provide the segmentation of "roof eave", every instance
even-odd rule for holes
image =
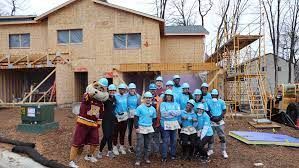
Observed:
[[[166,33],[163,35],[168,36],[205,36],[208,34],[204,33]]]
[[[32,20],[34,21],[20,21],[6,22],[0,22],[0,25],[9,25],[24,24],[34,24],[39,22]]]

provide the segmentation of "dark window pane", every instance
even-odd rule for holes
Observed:
[[[58,43],[69,43],[69,30],[59,30],[58,33],[58,38],[57,36]]]
[[[141,48],[141,34],[139,33],[137,34],[128,34],[128,43],[127,47],[130,48]]]
[[[82,43],[83,33],[82,34],[82,29],[78,29],[74,30],[70,30],[70,42],[73,43]]]
[[[126,48],[126,35],[124,34],[115,34],[114,37],[113,42],[114,40],[114,48]]]
[[[20,47],[20,36],[17,34],[13,35],[9,35],[9,48],[13,48]]]
[[[21,47],[30,47],[30,34],[21,34]]]

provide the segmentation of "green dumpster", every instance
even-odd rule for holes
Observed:
[[[58,122],[55,122],[54,117],[54,112],[55,104],[23,104],[25,105],[21,105],[21,117],[22,123],[17,126],[17,131],[36,133],[41,133],[45,132],[49,130],[55,129],[59,127]]]

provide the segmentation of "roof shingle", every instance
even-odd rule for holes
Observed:
[[[190,26],[165,26],[165,33],[166,35],[169,34],[198,34],[208,35],[209,33],[203,26],[199,25],[194,25]]]

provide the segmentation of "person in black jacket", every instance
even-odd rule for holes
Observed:
[[[114,84],[110,84],[108,88],[109,92],[109,98],[108,100],[104,102],[104,111],[101,115],[100,117],[102,120],[102,127],[103,137],[101,141],[100,146],[99,153],[97,154],[97,158],[102,158],[104,148],[107,142],[108,145],[108,152],[106,156],[112,158],[114,158],[115,157],[112,151],[112,136],[114,128],[114,122],[116,119],[114,113],[115,103],[115,99],[114,95],[116,91],[116,87]]]

